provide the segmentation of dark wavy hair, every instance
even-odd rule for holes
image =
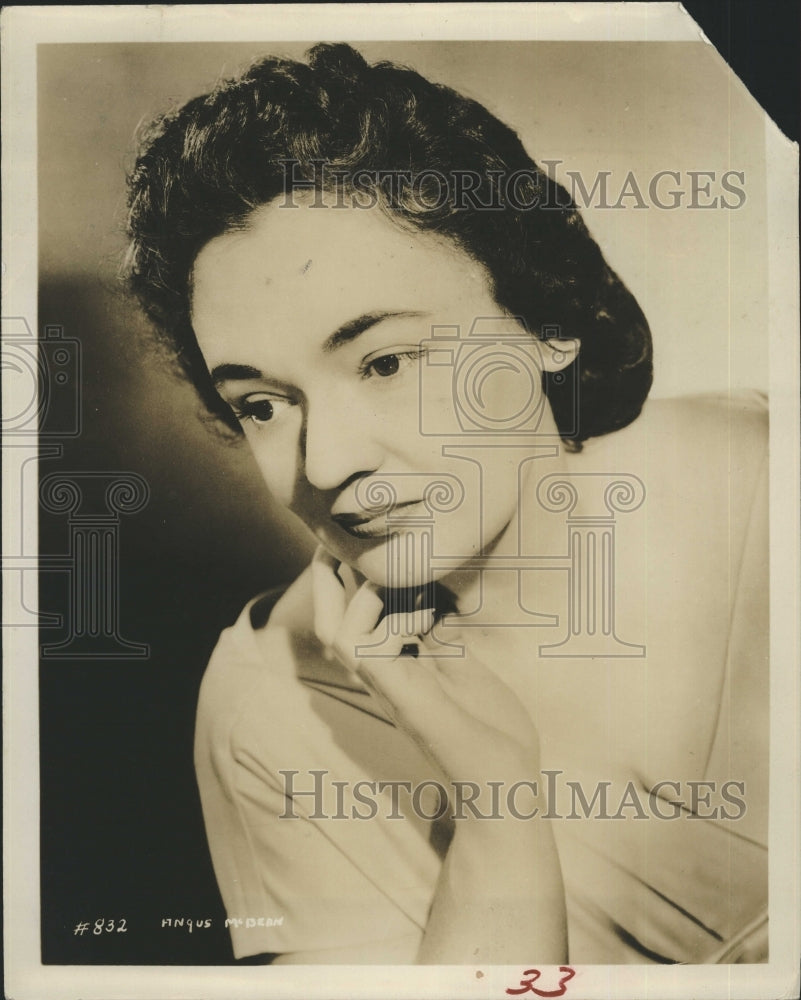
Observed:
[[[361,176],[357,186],[363,194],[366,177],[374,176],[371,193],[378,207],[400,226],[441,234],[487,269],[496,302],[538,337],[577,337],[581,342],[576,371],[542,377],[560,434],[574,444],[625,426],[638,416],[653,380],[650,328],[633,296],[605,261],[567,192],[533,162],[515,133],[476,102],[388,61],[370,65],[348,44],[320,44],[307,53],[308,63],[273,57],[262,59],[240,76],[158,118],[144,134],[140,153],[129,178],[128,253],[123,275],[212,414],[239,432],[234,416],[215,391],[195,339],[190,318],[191,276],[196,255],[207,242],[231,228],[243,227],[256,207],[286,195],[288,178],[325,187],[327,178]],[[402,171],[415,175],[467,171],[480,178],[484,194],[476,206],[452,189],[443,201],[411,196],[412,187],[391,182]],[[504,181],[514,175],[513,197]],[[320,160],[327,166],[321,181]]]

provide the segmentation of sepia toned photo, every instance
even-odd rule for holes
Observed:
[[[6,232],[20,265],[4,264],[4,700],[6,707],[6,949],[17,997],[782,996],[798,975],[798,412],[797,147],[784,137],[678,4],[559,4],[419,6],[371,5],[372,28],[343,5],[98,9],[6,18],[3,31],[23,41],[4,80]],[[454,35],[444,10],[464,18]]]

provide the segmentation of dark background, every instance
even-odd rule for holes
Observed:
[[[94,368],[82,380],[83,431],[78,439],[64,442],[64,458],[40,461],[41,477],[53,471],[135,472],[150,484],[150,500],[141,512],[120,518],[119,532],[120,606],[119,631],[123,639],[150,645],[146,659],[43,660],[40,666],[42,961],[56,963],[222,964],[233,959],[206,845],[192,762],[194,714],[200,677],[221,628],[232,622],[248,599],[278,581],[291,579],[302,566],[304,549],[275,543],[283,531],[269,517],[236,529],[241,507],[266,503],[263,495],[250,496],[247,481],[236,481],[234,461],[218,466],[218,482],[210,482],[209,465],[194,471],[185,460],[189,446],[171,434],[169,406],[149,424],[166,428],[163,440],[134,435],[116,396],[140,364],[135,340],[124,340],[134,320],[112,298],[75,279],[41,282],[40,317],[55,320],[80,337],[84,364]],[[67,574],[47,571],[40,576],[40,609],[69,615]],[[66,517],[40,513],[40,546],[44,554],[68,551]],[[127,932],[75,937],[75,924],[100,918],[127,921]],[[162,918],[212,919],[211,930],[162,929]],[[40,632],[42,643],[59,642],[68,632],[49,628]],[[205,448],[225,450],[212,440]],[[198,424],[199,436],[211,434]]]
[[[233,621],[247,598],[297,574],[310,549],[301,532],[273,510],[256,484],[243,453],[215,439],[196,417],[192,396],[163,370],[157,381],[141,373],[153,367],[144,324],[108,278],[117,249],[88,223],[74,238],[97,249],[98,273],[65,271],[49,264],[47,220],[42,220],[39,325],[56,324],[82,341],[84,371],[79,402],[84,425],[79,439],[63,441],[63,458],[42,460],[41,471],[133,471],[156,485],[144,512],[121,520],[121,633],[128,640],[149,643],[150,655],[144,660],[52,661],[42,663],[40,674],[42,945],[44,962],[71,964],[226,964],[233,960],[205,840],[191,757],[196,695],[202,672],[221,627]],[[707,34],[788,135],[798,139],[798,2],[780,3],[685,3]],[[44,573],[40,584],[40,608],[66,612],[67,588],[63,574]],[[66,551],[66,519],[41,513],[40,535],[43,553]],[[100,919],[127,920],[127,933],[74,936],[75,923]],[[212,919],[212,929],[161,928],[163,918]],[[43,172],[71,169],[66,152],[64,162],[43,164]],[[264,517],[243,519],[242,511],[262,506]],[[54,643],[66,633],[48,629],[41,640]]]
[[[683,5],[754,96],[788,137],[798,142],[801,130],[801,70],[799,66],[799,51],[801,47],[801,4],[796,0],[682,0]]]

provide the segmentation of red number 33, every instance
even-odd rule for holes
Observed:
[[[532,985],[543,975],[539,969],[526,969],[523,975],[530,978],[520,980],[520,988],[507,988],[506,993],[510,995],[519,995],[531,992],[540,997],[548,998],[564,996],[566,992],[566,984],[576,975],[575,970],[569,967],[560,966],[559,971],[563,974],[558,982],[558,988],[551,990],[543,990]]]

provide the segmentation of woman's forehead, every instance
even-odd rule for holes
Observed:
[[[432,306],[458,295],[461,299],[473,289],[483,294],[489,285],[484,269],[448,240],[428,233],[399,228],[378,209],[315,207],[297,200],[292,208],[278,200],[256,209],[243,227],[230,230],[209,242],[199,253],[193,269],[192,306],[194,322],[219,321],[247,303],[276,310],[314,308],[321,298],[329,310],[341,301],[343,308],[409,308],[418,299],[427,299]]]

